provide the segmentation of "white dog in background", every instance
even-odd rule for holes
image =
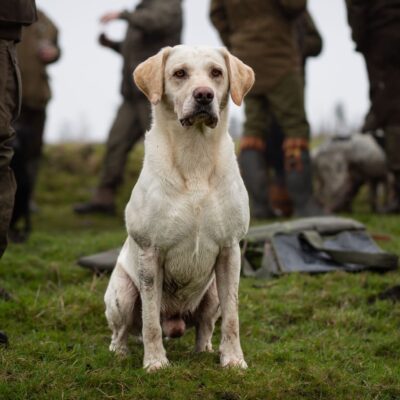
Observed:
[[[126,223],[128,235],[113,272],[105,295],[106,315],[112,334],[110,350],[122,354],[128,351],[127,342],[129,333],[142,333],[144,348],[144,368],[151,372],[169,364],[161,336],[180,337],[188,325],[196,328],[196,351],[212,351],[211,340],[216,320],[222,315],[220,354],[221,365],[246,368],[239,337],[238,302],[238,290],[240,274],[240,253],[239,242],[247,232],[249,221],[248,197],[238,168],[233,142],[227,130],[229,92],[235,104],[239,105],[254,83],[254,72],[226,50],[201,47],[176,46],[164,49],[138,66],[133,75],[136,83],[153,105],[153,124],[145,139],[145,154],[143,167],[126,209]]]

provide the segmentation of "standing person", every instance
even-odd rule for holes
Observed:
[[[290,198],[286,188],[283,147],[284,134],[275,117],[271,114],[272,126],[266,128],[265,136],[266,148],[266,159],[269,167],[273,170],[274,174],[273,180],[269,182],[268,186],[269,196],[273,210],[279,215],[290,216],[293,210]],[[306,78],[306,62],[309,57],[316,57],[321,53],[323,45],[323,40],[315,24],[311,15],[308,11],[305,11],[296,18],[295,27],[295,34],[301,59],[303,82],[305,86]]]
[[[17,47],[17,52],[22,81],[22,104],[20,116],[17,121],[13,124],[16,132],[16,138],[14,142],[14,149],[15,153],[11,165],[13,169],[17,184],[17,190],[15,198],[13,214],[10,226],[9,238],[14,241],[19,242],[26,240],[30,231],[30,210],[32,203],[32,195],[35,185],[42,151],[44,127],[46,118],[46,108],[51,96],[49,79],[46,69],[48,65],[58,60],[60,56],[60,50],[58,46],[58,30],[54,23],[49,19],[43,11],[37,10],[38,19],[36,23],[23,29],[21,42]],[[20,219],[26,221],[23,230],[17,226]]]
[[[356,48],[365,58],[370,85],[369,91],[371,107],[364,124],[363,131],[375,131],[380,129],[384,130],[384,147],[389,168],[395,176],[395,201],[388,207],[387,212],[400,213],[400,0],[377,0],[373,1],[357,0],[346,0],[348,15],[348,20],[352,30],[352,38],[356,44]]]
[[[58,29],[52,20],[42,11],[38,10],[37,14],[38,18],[37,22],[31,26],[23,29],[21,42],[17,47],[17,51],[22,80],[22,102],[21,113],[15,125],[17,136],[23,135],[25,131],[29,136],[26,141],[29,143],[28,160],[28,170],[30,177],[32,191],[36,181],[39,162],[42,154],[43,136],[46,117],[46,108],[48,103],[51,98],[51,91],[48,75],[46,69],[48,65],[55,62],[59,59],[61,52],[58,43]]]
[[[307,216],[319,214],[321,210],[315,201],[313,195],[311,165],[309,150],[309,142],[310,130],[304,107],[304,91],[299,51],[294,32],[296,20],[306,9],[306,0],[211,0],[210,16],[224,43],[232,52],[255,70],[256,82],[250,94],[245,100],[246,112],[246,119],[239,160],[244,180],[250,194],[252,216],[256,218],[267,218],[274,215],[268,200],[265,154],[265,130],[271,125],[270,114],[274,115],[285,136],[283,145],[286,185],[294,206],[294,216]]]
[[[0,259],[3,254],[7,245],[7,234],[12,212],[15,192],[15,182],[13,174],[9,166],[12,158],[13,152],[11,143],[13,138],[14,132],[10,124],[18,117],[20,108],[21,86],[20,75],[18,67],[15,45],[21,38],[22,25],[29,25],[36,20],[36,9],[34,0],[2,0],[0,11]],[[0,333],[0,343],[7,343],[7,338],[5,334]]]
[[[158,52],[160,48],[167,46],[173,46],[181,43],[181,33],[183,24],[182,9],[182,0],[142,0],[134,11],[110,12],[101,18],[102,24],[119,19],[124,20],[129,24],[125,39],[122,43],[110,41],[103,33],[100,37],[100,44],[110,48],[121,54],[124,60],[121,92],[123,99],[109,134],[99,185],[89,202],[75,205],[74,211],[79,214],[98,212],[111,214],[115,213],[115,200],[117,188],[121,185],[128,153],[149,127],[150,113],[150,106],[148,101],[134,84],[132,76],[133,71],[138,64]]]

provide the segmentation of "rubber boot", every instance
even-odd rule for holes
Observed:
[[[286,181],[286,185],[290,196],[292,200],[294,210],[293,215],[295,217],[311,217],[325,214],[321,207],[318,204],[313,195],[312,176],[312,169],[310,155],[308,149],[299,149],[299,155],[297,159],[293,159],[290,155],[285,157]]]
[[[400,126],[393,126],[385,128],[385,151],[387,160],[388,168],[394,175],[395,179],[394,188],[394,197],[391,203],[385,209],[384,207],[383,213],[389,213],[387,214],[396,213],[400,213],[400,151],[399,153],[400,145]]]
[[[7,347],[8,345],[8,339],[7,335],[3,332],[0,331],[0,346],[2,346]]]
[[[88,202],[74,205],[74,212],[78,214],[89,214],[98,213],[110,215],[115,215],[115,190],[108,188],[97,188],[91,200]]]
[[[399,214],[400,212],[400,173],[396,172],[398,173],[394,173],[395,180],[393,188],[393,197],[394,198],[390,199],[390,202],[386,207],[385,206],[381,212],[383,214]]]
[[[250,207],[251,217],[257,219],[266,219],[275,217],[275,214],[270,206],[268,191],[267,168],[264,153],[262,150],[247,148],[242,150],[239,155],[238,160],[242,176],[243,179],[250,198]]]

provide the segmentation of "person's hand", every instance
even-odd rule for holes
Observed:
[[[115,20],[119,18],[121,13],[113,11],[114,12],[109,12],[103,15],[100,19],[100,21],[102,24],[106,24],[110,22],[111,21]]]
[[[38,53],[40,60],[44,63],[50,63],[57,59],[58,55],[59,55],[58,50],[56,47],[50,44],[44,44],[39,47],[39,49]]]
[[[105,33],[101,33],[98,38],[99,44],[105,47],[110,47],[110,43],[111,43],[110,39],[107,37]]]

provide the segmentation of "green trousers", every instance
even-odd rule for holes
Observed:
[[[149,128],[150,116],[150,104],[144,95],[131,100],[125,99],[119,108],[108,138],[106,146],[106,152],[102,169],[99,187],[115,190],[122,182],[126,163],[129,152]]]
[[[284,77],[279,83],[265,94],[249,94],[245,99],[245,112],[246,120],[244,126],[244,136],[258,137],[266,141],[271,132],[273,116],[284,133],[285,138],[309,138],[310,130],[305,111],[304,102],[304,83],[301,74],[293,72]]]
[[[16,58],[16,52],[14,42],[0,39],[0,258],[3,254],[7,245],[7,236],[10,220],[12,215],[16,186],[14,176],[9,166],[13,155],[12,142],[14,134],[11,124],[17,117],[20,109],[21,93],[20,76]]]

